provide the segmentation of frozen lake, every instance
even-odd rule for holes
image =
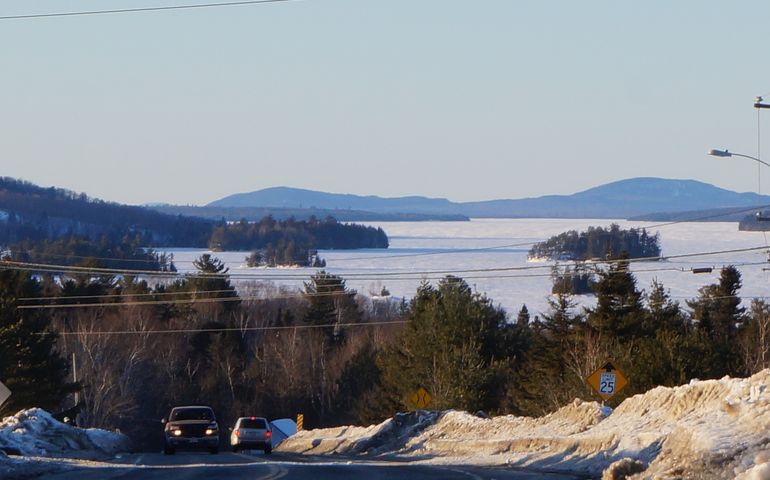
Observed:
[[[657,262],[640,262],[632,265],[640,289],[647,289],[656,277],[680,303],[697,296],[699,287],[718,281],[720,266],[737,265],[743,276],[742,298],[761,297],[768,296],[768,236],[761,232],[740,232],[734,222],[681,223],[672,225],[616,220],[556,219],[475,219],[469,222],[381,222],[368,224],[384,228],[390,239],[390,249],[326,250],[318,252],[327,262],[326,271],[343,276],[350,287],[363,294],[378,294],[384,286],[395,296],[411,298],[422,281],[436,282],[447,274],[459,276],[475,289],[506,309],[514,317],[524,303],[533,315],[547,310],[551,287],[550,262],[527,262],[527,252],[532,244],[568,230],[584,231],[590,226],[606,226],[615,222],[623,228],[647,227],[649,234],[659,233],[663,256],[694,255]],[[267,281],[299,287],[318,269],[306,268],[248,268],[243,261],[249,252],[217,252],[212,254],[226,263],[235,284],[244,281]],[[193,270],[192,261],[207,250],[172,250],[178,270],[184,272]],[[707,274],[692,274],[692,268],[713,266],[714,272]],[[575,297],[584,305],[593,304],[593,296]],[[757,250],[743,252],[713,253],[753,248]]]

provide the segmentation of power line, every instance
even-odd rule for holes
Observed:
[[[130,275],[137,276],[141,275],[167,278],[238,279],[275,280],[288,279],[307,279],[307,273],[289,274],[262,274],[249,272],[231,273],[201,273],[161,272],[150,270],[130,270],[89,267],[78,267],[10,261],[0,261],[0,268],[36,272],[59,273],[68,273],[80,275]],[[483,273],[521,271],[538,269],[551,268],[552,264],[509,267],[495,267],[471,269],[453,269],[401,272],[390,272],[346,273],[344,278],[357,279],[385,279],[395,277],[415,277],[437,275],[448,275],[470,273]],[[622,263],[628,264],[641,262],[664,261],[675,259],[711,256],[766,250],[767,246],[741,248],[650,257],[643,257],[627,259],[598,259],[576,262],[583,265],[608,265]]]
[[[27,256],[35,258],[55,258],[72,259],[95,260],[134,263],[157,264],[161,263],[161,259],[157,258],[147,258],[143,259],[110,257],[103,257],[83,255],[65,254],[61,254],[38,252],[28,250],[16,252],[21,256]],[[195,260],[188,260],[176,262],[171,258],[167,258],[166,261],[176,263],[194,263]],[[10,249],[12,255],[13,253],[13,248]]]
[[[58,17],[66,17],[96,15],[146,12],[191,9],[249,5],[290,2],[298,0],[244,0],[242,1],[237,1],[213,3],[176,5],[166,6],[129,8],[121,9],[101,10],[79,11],[16,15],[0,16],[0,20],[13,20]]]
[[[71,336],[75,335],[79,336],[84,335],[117,335],[140,334],[168,334],[191,333],[211,333],[234,332],[265,331],[332,328],[349,327],[382,326],[401,324],[407,323],[407,321],[381,321],[379,322],[341,323],[314,325],[274,326],[256,327],[205,328],[197,329],[177,329],[155,330],[125,330],[103,331],[92,331],[52,332],[37,332],[33,335],[52,335]]]
[[[432,256],[486,251],[498,249],[529,246],[538,243],[538,241],[532,241],[485,247],[462,249],[455,249],[439,252],[424,252],[409,254],[402,254],[338,258],[330,260],[334,262],[361,261],[380,259],[407,258],[425,256]],[[643,226],[632,228],[648,230],[686,223],[702,221],[740,213],[749,212],[764,208],[770,208],[770,204],[756,206],[720,213]],[[100,257],[41,253],[35,253],[34,256],[43,257],[90,259],[108,261],[142,263],[157,263],[157,260],[145,259],[127,259],[112,257]],[[196,260],[188,260],[168,259],[176,265],[194,263]],[[160,250],[153,250],[157,253],[168,253]]]
[[[273,295],[266,297],[262,295],[250,296],[216,297],[193,298],[102,303],[71,303],[20,305],[16,308],[25,310],[34,309],[65,309],[121,307],[166,305],[173,304],[186,305],[204,303],[220,303],[256,301],[269,301],[285,299],[317,297],[331,297],[353,293],[353,291],[334,291],[330,292],[318,292],[312,293],[302,292]],[[550,277],[552,274],[534,274],[497,275],[491,276],[467,276],[457,281],[491,279],[514,279]],[[50,300],[67,301],[73,299],[89,299],[112,298],[116,295],[96,295],[92,296],[66,297],[53,296],[49,297],[32,297],[19,299],[19,301],[37,301]],[[691,269],[671,267],[656,268],[636,270],[632,273],[674,272],[691,273]],[[733,264],[734,267],[764,265],[768,262],[746,262]],[[443,280],[443,277],[423,278],[408,277],[395,280]],[[587,272],[561,272],[558,276],[567,277],[583,275]],[[204,292],[187,293],[188,295]],[[142,295],[153,296],[153,294],[140,294]],[[125,297],[132,297],[130,293]],[[184,295],[184,292],[177,295]]]
[[[424,252],[409,254],[372,256],[364,257],[359,257],[337,258],[329,261],[337,262],[344,261],[352,261],[380,259],[403,258],[407,258],[423,256],[443,255],[448,254],[465,253],[469,253],[499,249],[533,245],[538,242],[529,242],[509,244],[487,247],[483,247],[463,249],[453,249],[448,251],[436,252]]]
[[[636,228],[649,229],[658,228],[686,223],[697,222],[699,221],[712,219],[741,213],[749,212],[764,208],[770,208],[770,204],[766,205],[760,205],[737,210],[733,210],[726,212],[698,217],[673,221],[664,223],[655,224],[639,227]]]

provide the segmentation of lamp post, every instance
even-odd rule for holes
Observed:
[[[739,153],[731,152],[728,150],[710,149],[707,153],[708,155],[718,157],[734,157],[732,156],[747,158],[758,162],[758,168],[760,164],[770,167],[770,164],[756,157],[749,155]],[[763,216],[761,211],[756,211],[756,217],[757,221],[770,221],[770,217]]]
[[[755,99],[754,108],[761,109],[766,109],[770,108],[770,104],[766,104],[762,103],[763,99],[763,97],[758,95]]]
[[[728,151],[729,150],[710,149],[707,153],[708,155],[718,157],[731,157],[733,156],[747,158],[753,160],[762,164],[766,166],[770,167],[770,164],[767,163],[756,157],[744,154],[737,153]],[[770,108],[770,106],[767,107]]]

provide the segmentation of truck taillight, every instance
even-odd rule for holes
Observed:
[[[271,431],[267,431],[266,433],[266,437],[269,438],[271,437]]]
[[[234,431],[234,433],[236,437],[240,437],[241,433],[242,432],[238,429]]]

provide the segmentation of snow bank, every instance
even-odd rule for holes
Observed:
[[[38,457],[60,457],[93,459],[100,458],[120,452],[130,450],[130,440],[123,434],[97,429],[82,429],[59,422],[43,409],[34,408],[21,411],[13,416],[7,417],[0,422],[0,478],[10,478],[15,474],[28,475],[33,472],[46,472],[60,467],[53,463],[43,461]],[[4,452],[14,454],[8,457]]]
[[[424,458],[433,463],[455,463],[504,464],[535,469],[559,470],[609,478],[624,478],[637,472],[635,478],[739,478],[743,480],[770,479],[770,369],[748,378],[699,381],[673,388],[659,387],[627,399],[613,411],[594,402],[576,401],[547,416],[536,418],[504,416],[487,419],[456,411],[400,414],[378,425],[367,427],[344,427],[300,432],[282,444],[279,450],[314,454],[337,453],[344,454],[393,455]]]
[[[129,450],[129,438],[122,434],[98,429],[82,429],[62,423],[53,418],[49,413],[41,409],[34,408],[27,410],[22,410],[15,415],[4,419],[0,423],[0,448],[17,452],[21,455],[34,456],[96,456]]]
[[[407,448],[410,441],[418,437],[423,430],[433,424],[441,414],[437,412],[416,411],[418,412],[400,413],[389,419],[377,425],[366,427],[345,426],[332,428],[300,431],[287,439],[280,445],[279,450],[312,454],[328,454],[333,453],[356,454],[369,454],[373,455],[385,453],[402,452]]]

